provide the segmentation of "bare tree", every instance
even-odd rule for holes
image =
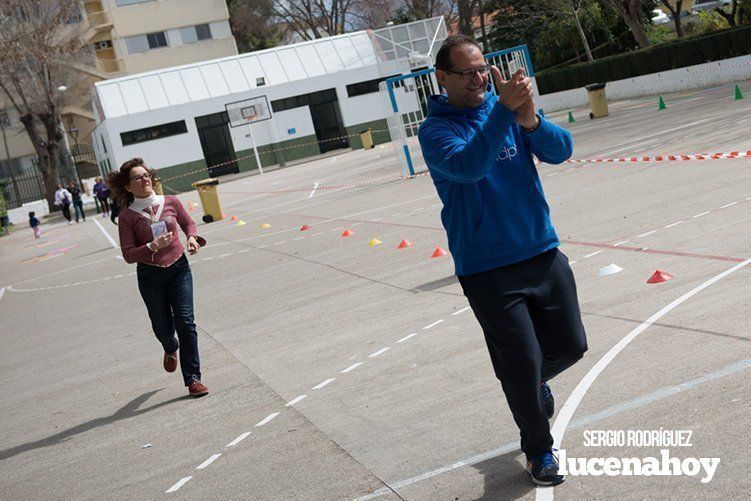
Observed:
[[[651,45],[643,26],[641,8],[646,0],[608,0],[622,18],[629,28],[640,47],[645,48]]]
[[[281,41],[282,31],[275,20],[273,5],[273,0],[227,0],[227,4],[230,15],[230,24],[232,32],[241,53],[273,47],[278,45]]]
[[[683,0],[675,0],[675,6],[672,5],[669,0],[660,0],[661,4],[667,8],[670,12],[673,17],[675,25],[678,38],[683,38],[684,34],[681,15]]]
[[[348,25],[348,13],[353,0],[274,0],[273,7],[275,15],[292,31],[304,40],[310,40],[345,33]]]
[[[56,185],[59,181],[59,170],[65,132],[61,124],[61,113],[65,99],[81,98],[86,91],[85,78],[74,66],[92,58],[92,54],[87,51],[80,33],[82,17],[78,0],[3,0],[0,4],[0,96],[15,108],[35,150],[43,179],[47,198],[52,207]]]

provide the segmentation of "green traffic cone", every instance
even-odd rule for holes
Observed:
[[[736,84],[735,87],[735,100],[739,100],[744,98],[744,97],[740,88],[738,84]]]
[[[658,110],[662,110],[667,109],[667,107],[661,95],[659,98]]]
[[[573,113],[569,111],[568,118],[568,122],[571,123],[575,122],[575,120],[572,114]]]

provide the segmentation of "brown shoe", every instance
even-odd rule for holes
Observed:
[[[173,372],[177,369],[178,361],[177,351],[170,353],[165,353],[163,360],[163,366],[166,372]]]
[[[201,397],[207,395],[209,392],[208,388],[199,381],[195,379],[188,387],[189,391],[189,395],[193,397]]]

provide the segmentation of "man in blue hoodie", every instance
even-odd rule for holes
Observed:
[[[558,164],[572,156],[573,142],[570,133],[536,114],[531,80],[520,70],[505,82],[497,68],[488,66],[474,40],[464,36],[452,36],[446,39],[436,57],[436,78],[447,93],[429,97],[428,116],[418,131],[422,152],[443,206],[441,216],[461,286],[482,328],[496,376],[500,381],[521,437],[521,448],[527,459],[527,469],[537,485],[556,485],[564,481],[552,451],[553,441],[548,420],[554,413],[554,400],[547,381],[580,360],[587,348],[574,279],[567,257],[558,250],[559,241],[550,219],[548,206],[532,155],[544,162]],[[490,75],[495,81],[496,93],[491,92]]]

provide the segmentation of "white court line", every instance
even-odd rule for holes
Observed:
[[[324,234],[322,233],[324,232],[319,232],[315,233],[311,235],[310,236],[310,237],[314,237],[320,235]]]
[[[639,238],[643,237],[656,233],[657,230],[652,230],[645,233],[638,235],[637,234],[637,238]]]
[[[0,300],[1,300],[3,296],[6,289],[6,287],[2,287],[1,289],[0,287]]]
[[[560,449],[566,429],[573,415],[589,389],[599,375],[620,352],[636,337],[669,312],[709,286],[751,263],[751,258],[746,260],[715,276],[681,296],[654,314],[624,337],[603,356],[597,362],[588,372],[568,397],[551,428],[551,434],[554,440],[554,448]],[[536,488],[536,501],[552,500],[554,496],[553,489]]]
[[[281,413],[277,412],[276,412],[269,415],[265,418],[256,424],[255,427],[259,427],[264,425],[266,424],[272,420]]]
[[[444,319],[440,319],[422,328],[424,330],[428,330],[441,323],[445,321]]]
[[[219,256],[218,257],[218,258],[222,258],[232,255],[232,253],[227,253],[223,254]]]
[[[307,397],[307,395],[303,394],[290,401],[286,404],[285,403],[285,407],[289,407],[294,405],[298,403]]]
[[[469,310],[471,308],[468,306],[466,307],[461,309],[451,314],[453,316],[459,315],[460,314]]]
[[[681,224],[685,222],[684,220],[681,220],[664,226],[665,229],[673,227]]]
[[[598,250],[598,251],[593,252],[584,256],[583,258],[589,258],[597,255],[605,251],[601,250]]]
[[[311,198],[314,196],[317,189],[319,185],[319,183],[315,181],[313,189],[310,193],[308,198],[310,199]]]
[[[117,243],[115,241],[99,222],[96,218],[93,218],[94,222],[105,236],[113,248],[117,249],[118,247]]]
[[[220,453],[216,453],[211,456],[206,460],[198,466],[195,468],[199,470],[204,469],[217,459],[223,454]]]
[[[551,177],[557,175],[561,174],[559,173],[561,172],[554,172],[549,174],[546,176]]]
[[[367,356],[370,358],[373,358],[378,356],[384,353],[390,349],[390,347],[385,347]]]
[[[251,432],[244,432],[236,438],[233,441],[226,445],[226,447],[234,447],[250,435],[251,435]]]
[[[712,211],[706,211],[701,213],[692,216],[692,218],[697,218],[701,217],[710,213]]]
[[[193,476],[189,476],[183,478],[176,483],[166,491],[164,492],[166,493],[170,493],[175,492],[180,489],[183,485],[193,478]]]
[[[284,241],[280,241],[276,242],[273,244],[274,246],[284,244],[288,241],[285,240]]]
[[[317,390],[322,388],[334,381],[337,378],[329,378],[312,388],[313,390]]]
[[[629,242],[629,240],[625,240],[618,242],[614,244],[613,243],[613,247],[619,246]]]
[[[302,236],[304,237],[298,237],[293,239],[293,241],[298,241],[303,239],[306,237]]]
[[[701,385],[751,368],[751,358],[731,364],[719,370],[679,384],[674,386],[665,387],[625,402],[619,403],[600,412],[583,417],[571,423],[571,429],[580,429],[602,420],[611,418],[624,412],[636,409],[692,389]],[[381,488],[368,495],[357,498],[357,501],[372,499],[391,493],[396,490],[452,471],[465,466],[471,466],[514,451],[519,451],[519,444],[518,440],[492,450],[469,457],[446,466],[440,467],[410,478],[395,482],[390,482],[388,487]]]
[[[356,226],[363,224],[362,222],[358,222],[356,223],[355,223],[352,225],[353,227]]]
[[[718,207],[718,209],[722,209],[727,208],[732,206],[737,205],[738,202],[733,202],[729,203],[720,207]]]
[[[571,260],[573,261],[569,261],[569,265],[572,265],[578,263],[578,260]]]
[[[375,218],[370,221],[375,222],[382,220],[384,218],[382,218],[378,217],[380,218]]]
[[[391,216],[393,217],[398,217],[403,215],[403,213],[396,213]]]
[[[417,333],[412,333],[404,337],[397,341],[397,343],[401,343],[417,335]]]
[[[353,370],[363,364],[363,362],[358,362],[356,363],[355,363],[341,371],[339,372],[343,374],[346,373],[347,373]]]
[[[203,258],[203,261],[207,261],[215,259],[215,256],[211,256]]]
[[[245,253],[250,252],[251,249],[245,249],[240,251],[239,250],[238,254],[242,254]]]

